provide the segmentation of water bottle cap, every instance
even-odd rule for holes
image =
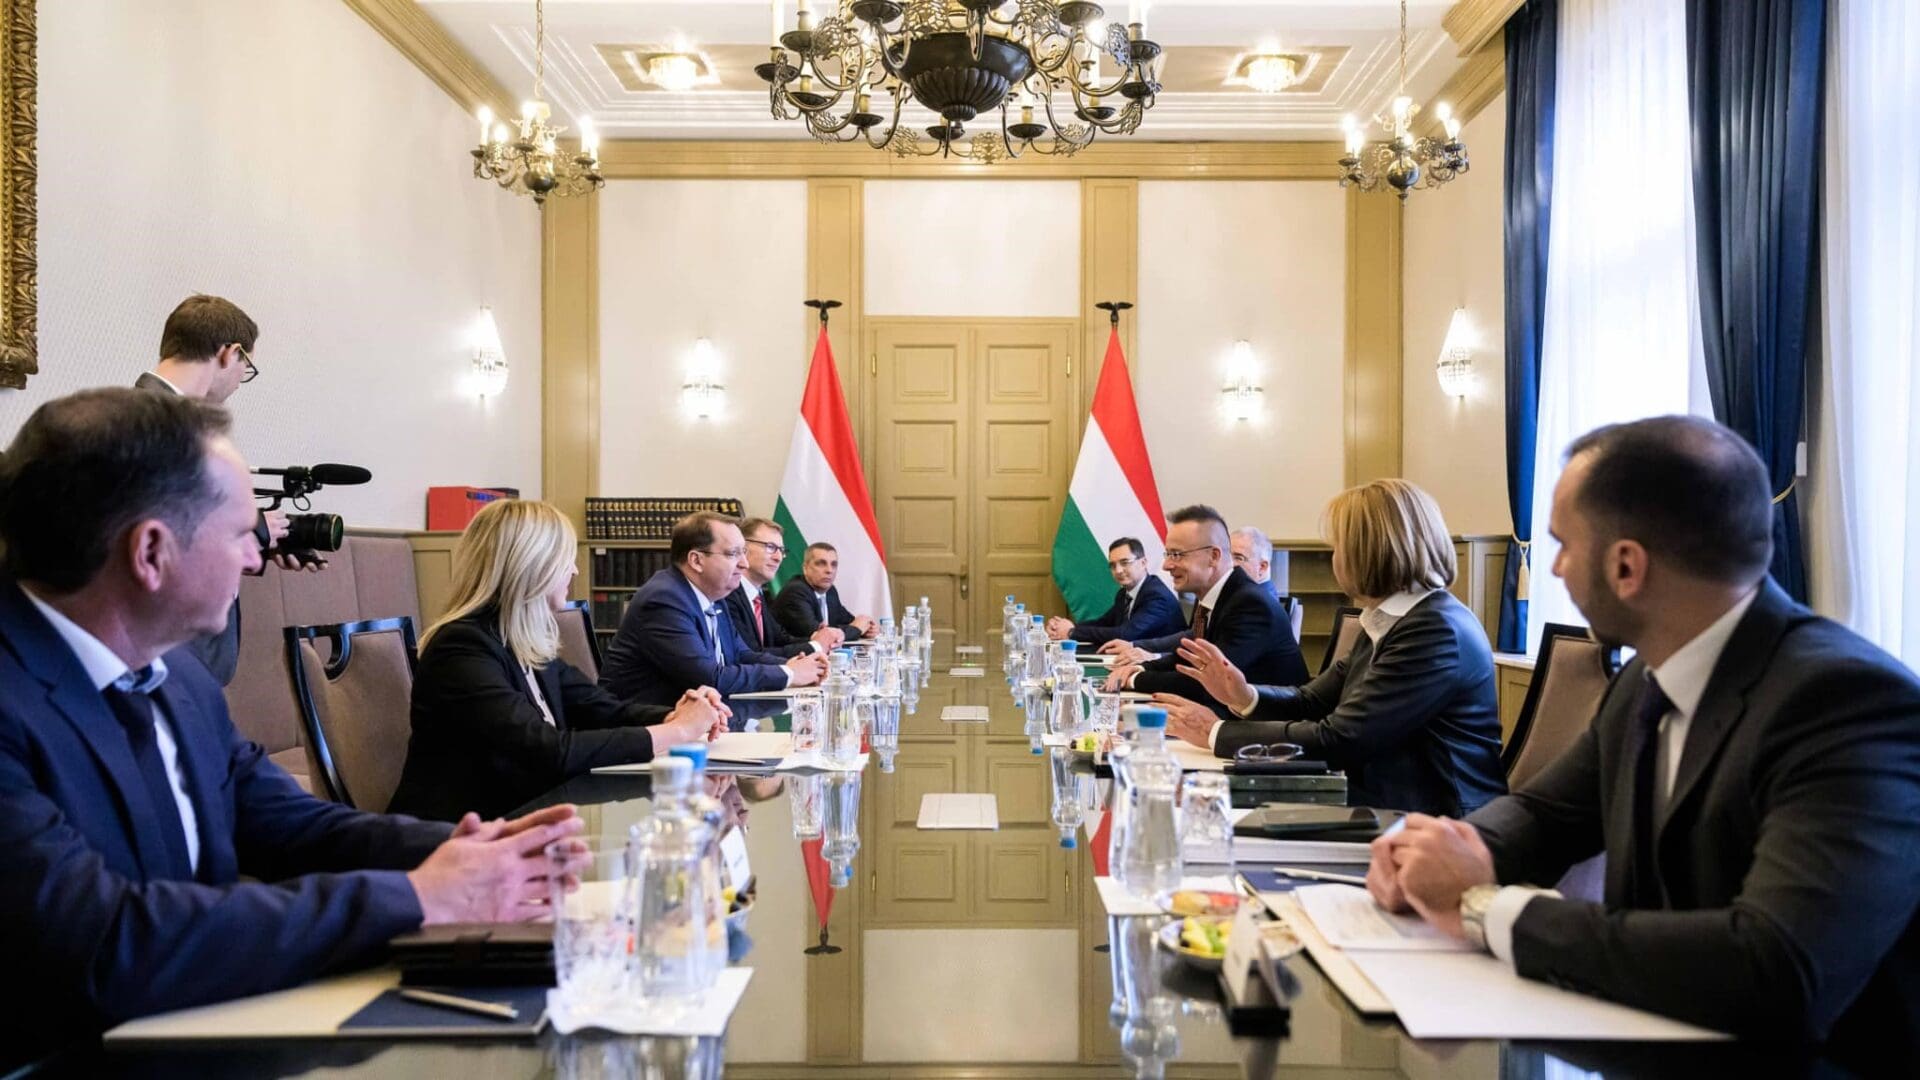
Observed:
[[[1014,594],[1009,594],[1006,598],[1006,602],[1010,604],[1015,602],[1016,598]]]
[[[703,742],[672,747],[669,751],[669,755],[687,759],[691,764],[693,772],[702,772],[706,767],[708,756],[708,748]]]
[[[1062,651],[1071,654],[1076,654],[1079,642],[1074,640],[1062,640],[1059,644]]]
[[[1035,744],[1030,747],[1030,753],[1033,755],[1042,755],[1044,751],[1043,745]]]
[[[1167,722],[1167,714],[1164,709],[1156,708],[1139,708],[1134,715],[1137,726],[1141,728],[1164,729]]]
[[[1031,615],[1031,621],[1033,625],[1044,625],[1044,616],[1040,614]]]
[[[654,758],[651,767],[651,775],[655,785],[671,791],[684,788],[691,778],[692,764],[687,758],[670,755]]]
[[[842,658],[850,661],[852,657],[852,650],[845,648],[838,648],[833,651],[832,656],[838,658]]]
[[[1059,841],[1059,846],[1064,849],[1074,849],[1076,846],[1076,840],[1074,836],[1070,835],[1063,835]]]
[[[1016,603],[1016,611],[1024,613],[1025,609],[1024,603]]]

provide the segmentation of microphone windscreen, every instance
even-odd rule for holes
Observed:
[[[310,471],[311,480],[322,485],[354,485],[368,483],[373,476],[368,469],[358,466],[333,463],[322,463],[312,467]]]

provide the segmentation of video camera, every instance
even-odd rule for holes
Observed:
[[[262,512],[279,510],[283,503],[290,502],[300,513],[289,514],[289,533],[276,545],[267,539],[263,517],[259,531],[263,549],[294,557],[304,563],[326,563],[315,552],[337,551],[344,541],[344,522],[340,515],[308,512],[310,505],[307,496],[327,485],[357,485],[369,482],[372,477],[370,470],[352,465],[324,463],[309,467],[255,468],[252,473],[279,478],[280,489],[254,488],[254,496],[269,500]]]

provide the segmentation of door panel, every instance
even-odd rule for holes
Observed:
[[[874,497],[897,611],[927,595],[936,612],[935,656],[949,656],[955,635],[971,632],[958,597],[972,532],[965,525],[970,512],[968,466],[972,459],[972,423],[969,331],[964,323],[913,320],[870,324],[868,340],[874,384]]]
[[[1003,598],[1012,591],[1035,613],[1058,613],[1064,608],[1051,579],[1051,549],[1069,480],[1070,438],[1077,423],[1068,373],[1068,353],[1075,333],[1072,322],[1036,320],[982,324],[973,329],[973,347],[977,368],[973,495],[972,579],[983,587],[969,590],[972,626],[997,629],[990,646],[998,646],[997,627]]]

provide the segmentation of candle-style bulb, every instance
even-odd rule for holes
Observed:
[[[485,144],[493,127],[493,113],[489,106],[482,104],[478,109],[478,118],[480,130],[480,141]]]

